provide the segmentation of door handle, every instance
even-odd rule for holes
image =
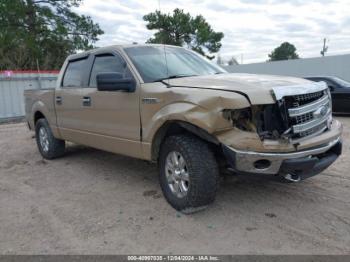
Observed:
[[[60,96],[56,96],[55,100],[57,105],[61,105],[62,103],[62,97]]]
[[[86,96],[84,96],[82,100],[83,102],[83,106],[91,106],[91,98]]]

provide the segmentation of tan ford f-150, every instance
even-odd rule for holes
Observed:
[[[130,45],[105,47],[70,56],[66,60],[59,74],[56,89],[25,91],[26,117],[30,128],[35,131],[38,148],[44,158],[51,159],[64,155],[66,140],[108,151],[158,163],[160,184],[167,201],[176,209],[184,212],[201,209],[214,200],[218,185],[220,170],[229,169],[237,173],[278,175],[295,182],[318,174],[332,164],[341,153],[341,141],[342,125],[332,118],[330,93],[325,83],[290,77],[228,73],[199,55],[184,48],[160,45]]]

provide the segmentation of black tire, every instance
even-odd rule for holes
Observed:
[[[39,151],[43,157],[43,158],[48,159],[52,159],[57,158],[63,155],[65,151],[65,142],[64,140],[56,139],[53,135],[48,123],[47,119],[42,118],[37,121],[35,127],[35,135],[37,144]],[[41,140],[39,133],[42,128],[46,132],[47,136],[48,146],[46,149],[42,147]]]
[[[169,204],[175,209],[184,213],[191,213],[203,209],[215,200],[219,179],[219,169],[214,154],[210,149],[207,143],[191,135],[177,135],[168,137],[162,145],[161,147],[159,161],[159,174],[160,184],[164,195]],[[189,179],[187,194],[181,198],[173,193],[167,180],[166,161],[169,154],[174,151],[180,153],[185,161]]]

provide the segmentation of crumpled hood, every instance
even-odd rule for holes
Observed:
[[[169,84],[176,86],[217,90],[224,90],[243,93],[249,97],[251,104],[268,104],[275,103],[275,99],[272,90],[277,87],[279,90],[294,88],[297,86],[302,90],[303,85],[308,86],[313,85],[314,82],[300,78],[290,77],[285,76],[263,75],[232,73],[222,74],[203,76],[187,77],[169,80]]]

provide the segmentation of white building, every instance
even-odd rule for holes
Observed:
[[[313,58],[307,58],[292,60],[279,61],[248,64],[228,66],[225,66],[225,69],[230,72],[241,73],[271,74],[278,75],[296,76],[300,77],[307,76],[318,76],[322,75],[329,76],[336,76],[341,78],[350,82],[350,54],[346,55],[328,56],[323,57]]]

